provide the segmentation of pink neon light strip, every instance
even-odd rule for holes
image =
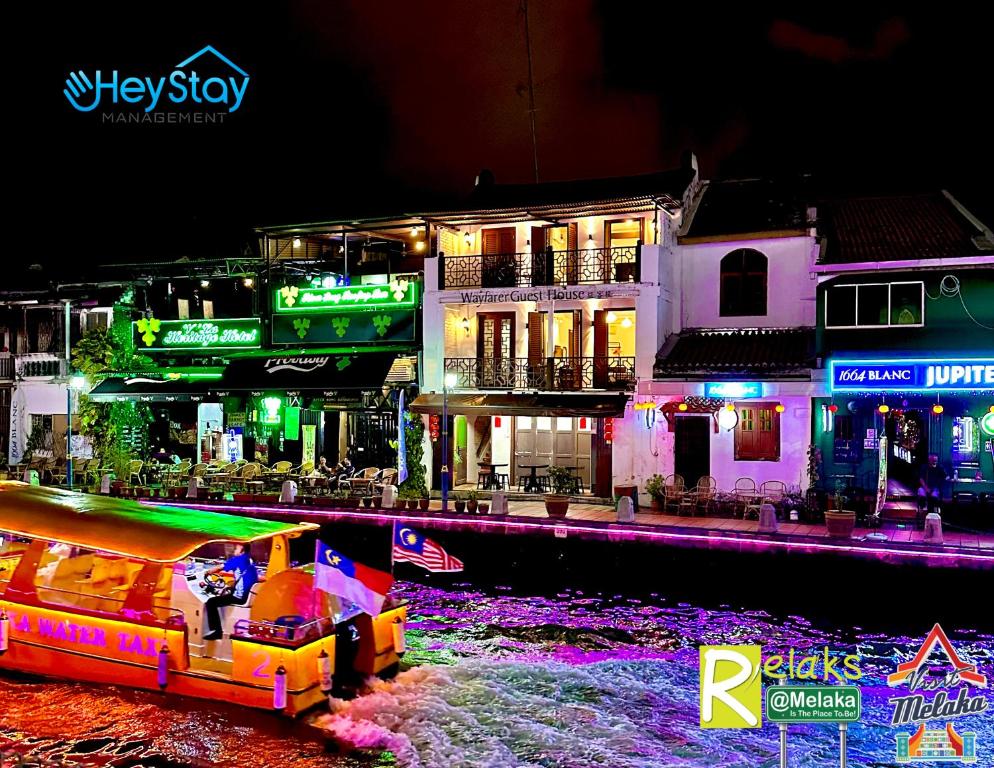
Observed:
[[[639,529],[621,528],[614,524],[609,528],[594,527],[567,521],[566,527],[571,531],[586,532],[604,535],[622,533],[636,538],[669,539],[692,541],[756,544],[791,549],[810,549],[871,554],[892,554],[927,559],[932,558],[974,560],[994,563],[994,555],[972,554],[960,552],[930,552],[890,548],[862,547],[812,542],[796,542],[720,535],[677,533]],[[524,521],[470,520],[459,518],[343,511],[314,509],[298,511],[305,514],[362,520],[397,521],[417,523],[447,523],[481,528],[502,527],[535,530],[550,530],[557,526],[550,524]],[[206,504],[166,504],[157,501],[143,500],[148,505],[179,506],[218,512],[232,511],[232,507]],[[236,509],[292,516],[298,512],[278,508],[240,505]]]

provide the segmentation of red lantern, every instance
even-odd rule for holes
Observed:
[[[501,416],[495,416],[494,419],[494,427],[498,429],[501,428],[502,424],[502,420]]]
[[[587,428],[587,418],[585,417],[580,417],[579,420],[579,427],[581,430]],[[992,406],[992,409],[994,409],[994,406]]]
[[[605,444],[613,444],[613,417],[606,417],[604,420],[604,429],[603,433]]]
[[[432,442],[438,442],[440,435],[440,417],[436,414],[431,414],[429,420],[429,428],[430,438]]]
[[[830,404],[827,409],[833,414],[837,412],[839,408],[838,407],[838,406],[834,404]]]

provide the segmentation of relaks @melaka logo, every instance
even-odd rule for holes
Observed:
[[[167,73],[126,72],[100,69],[89,71],[82,69],[71,71],[65,81],[63,93],[69,104],[78,112],[87,113],[100,109],[102,121],[116,123],[182,123],[223,122],[224,116],[238,110],[245,98],[250,78],[247,72],[212,46],[207,45],[175,66]]]
[[[908,686],[909,694],[892,698],[887,701],[894,706],[892,725],[916,728],[913,733],[902,732],[897,735],[897,763],[944,761],[969,763],[977,761],[975,733],[971,732],[958,733],[950,721],[941,728],[933,729],[927,728],[927,721],[935,719],[946,720],[982,713],[987,710],[988,702],[984,695],[970,695],[970,688],[987,688],[987,676],[979,673],[976,665],[961,658],[939,624],[935,624],[913,659],[898,665],[897,672],[888,675],[887,682],[890,687]]]

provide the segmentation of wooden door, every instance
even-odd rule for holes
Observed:
[[[516,227],[502,227],[482,230],[482,269],[483,287],[512,287],[518,284],[515,266],[516,236]]]
[[[511,312],[478,313],[477,356],[478,360],[477,373],[477,386],[484,388],[499,388],[512,389],[518,387],[515,382],[515,313]]]

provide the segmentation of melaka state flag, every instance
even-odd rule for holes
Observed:
[[[350,600],[368,614],[375,616],[379,614],[386,595],[394,580],[389,573],[377,570],[351,560],[319,540],[317,546],[315,561],[315,586],[328,593]]]

